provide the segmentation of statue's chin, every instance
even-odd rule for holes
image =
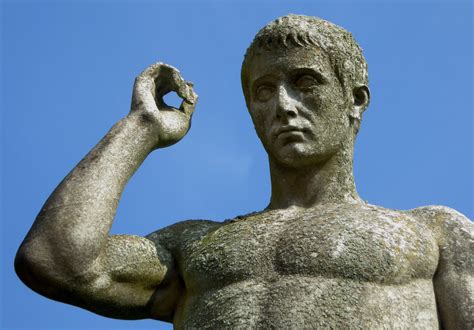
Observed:
[[[272,162],[283,167],[294,168],[299,168],[311,166],[316,166],[324,162],[331,157],[331,154],[318,151],[311,148],[303,142],[291,142],[287,143],[275,150],[270,154],[270,158]]]

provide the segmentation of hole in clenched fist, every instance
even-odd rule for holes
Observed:
[[[168,94],[164,95],[163,100],[166,105],[166,106],[171,107],[178,109],[179,109],[181,104],[183,100],[176,92],[169,92]]]

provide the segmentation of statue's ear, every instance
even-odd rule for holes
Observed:
[[[350,117],[360,122],[362,118],[362,115],[366,108],[367,108],[370,101],[370,92],[368,87],[364,85],[363,86],[359,86],[354,88],[352,93],[353,99],[353,103],[352,110],[350,114]]]

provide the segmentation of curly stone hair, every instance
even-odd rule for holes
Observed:
[[[368,86],[368,71],[367,64],[360,47],[354,39],[351,33],[341,27],[320,18],[308,16],[289,14],[289,15],[278,18],[268,24],[259,31],[250,45],[245,55],[241,71],[241,80],[243,92],[247,105],[248,105],[250,93],[248,82],[249,72],[249,65],[253,57],[264,52],[275,50],[281,48],[302,47],[306,48],[317,47],[327,54],[336,75],[341,85],[346,97],[352,94],[353,88],[364,85]]]

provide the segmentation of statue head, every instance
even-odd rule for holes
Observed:
[[[348,137],[352,142],[358,131],[363,113],[369,102],[368,77],[367,64],[360,48],[348,31],[334,24],[319,18],[291,14],[272,21],[258,32],[248,49],[242,65],[241,77],[244,96],[258,135],[270,156],[282,159],[303,160],[311,153],[315,159],[324,158],[337,151],[338,146]],[[288,150],[281,153],[275,152],[290,144],[296,153]]]

